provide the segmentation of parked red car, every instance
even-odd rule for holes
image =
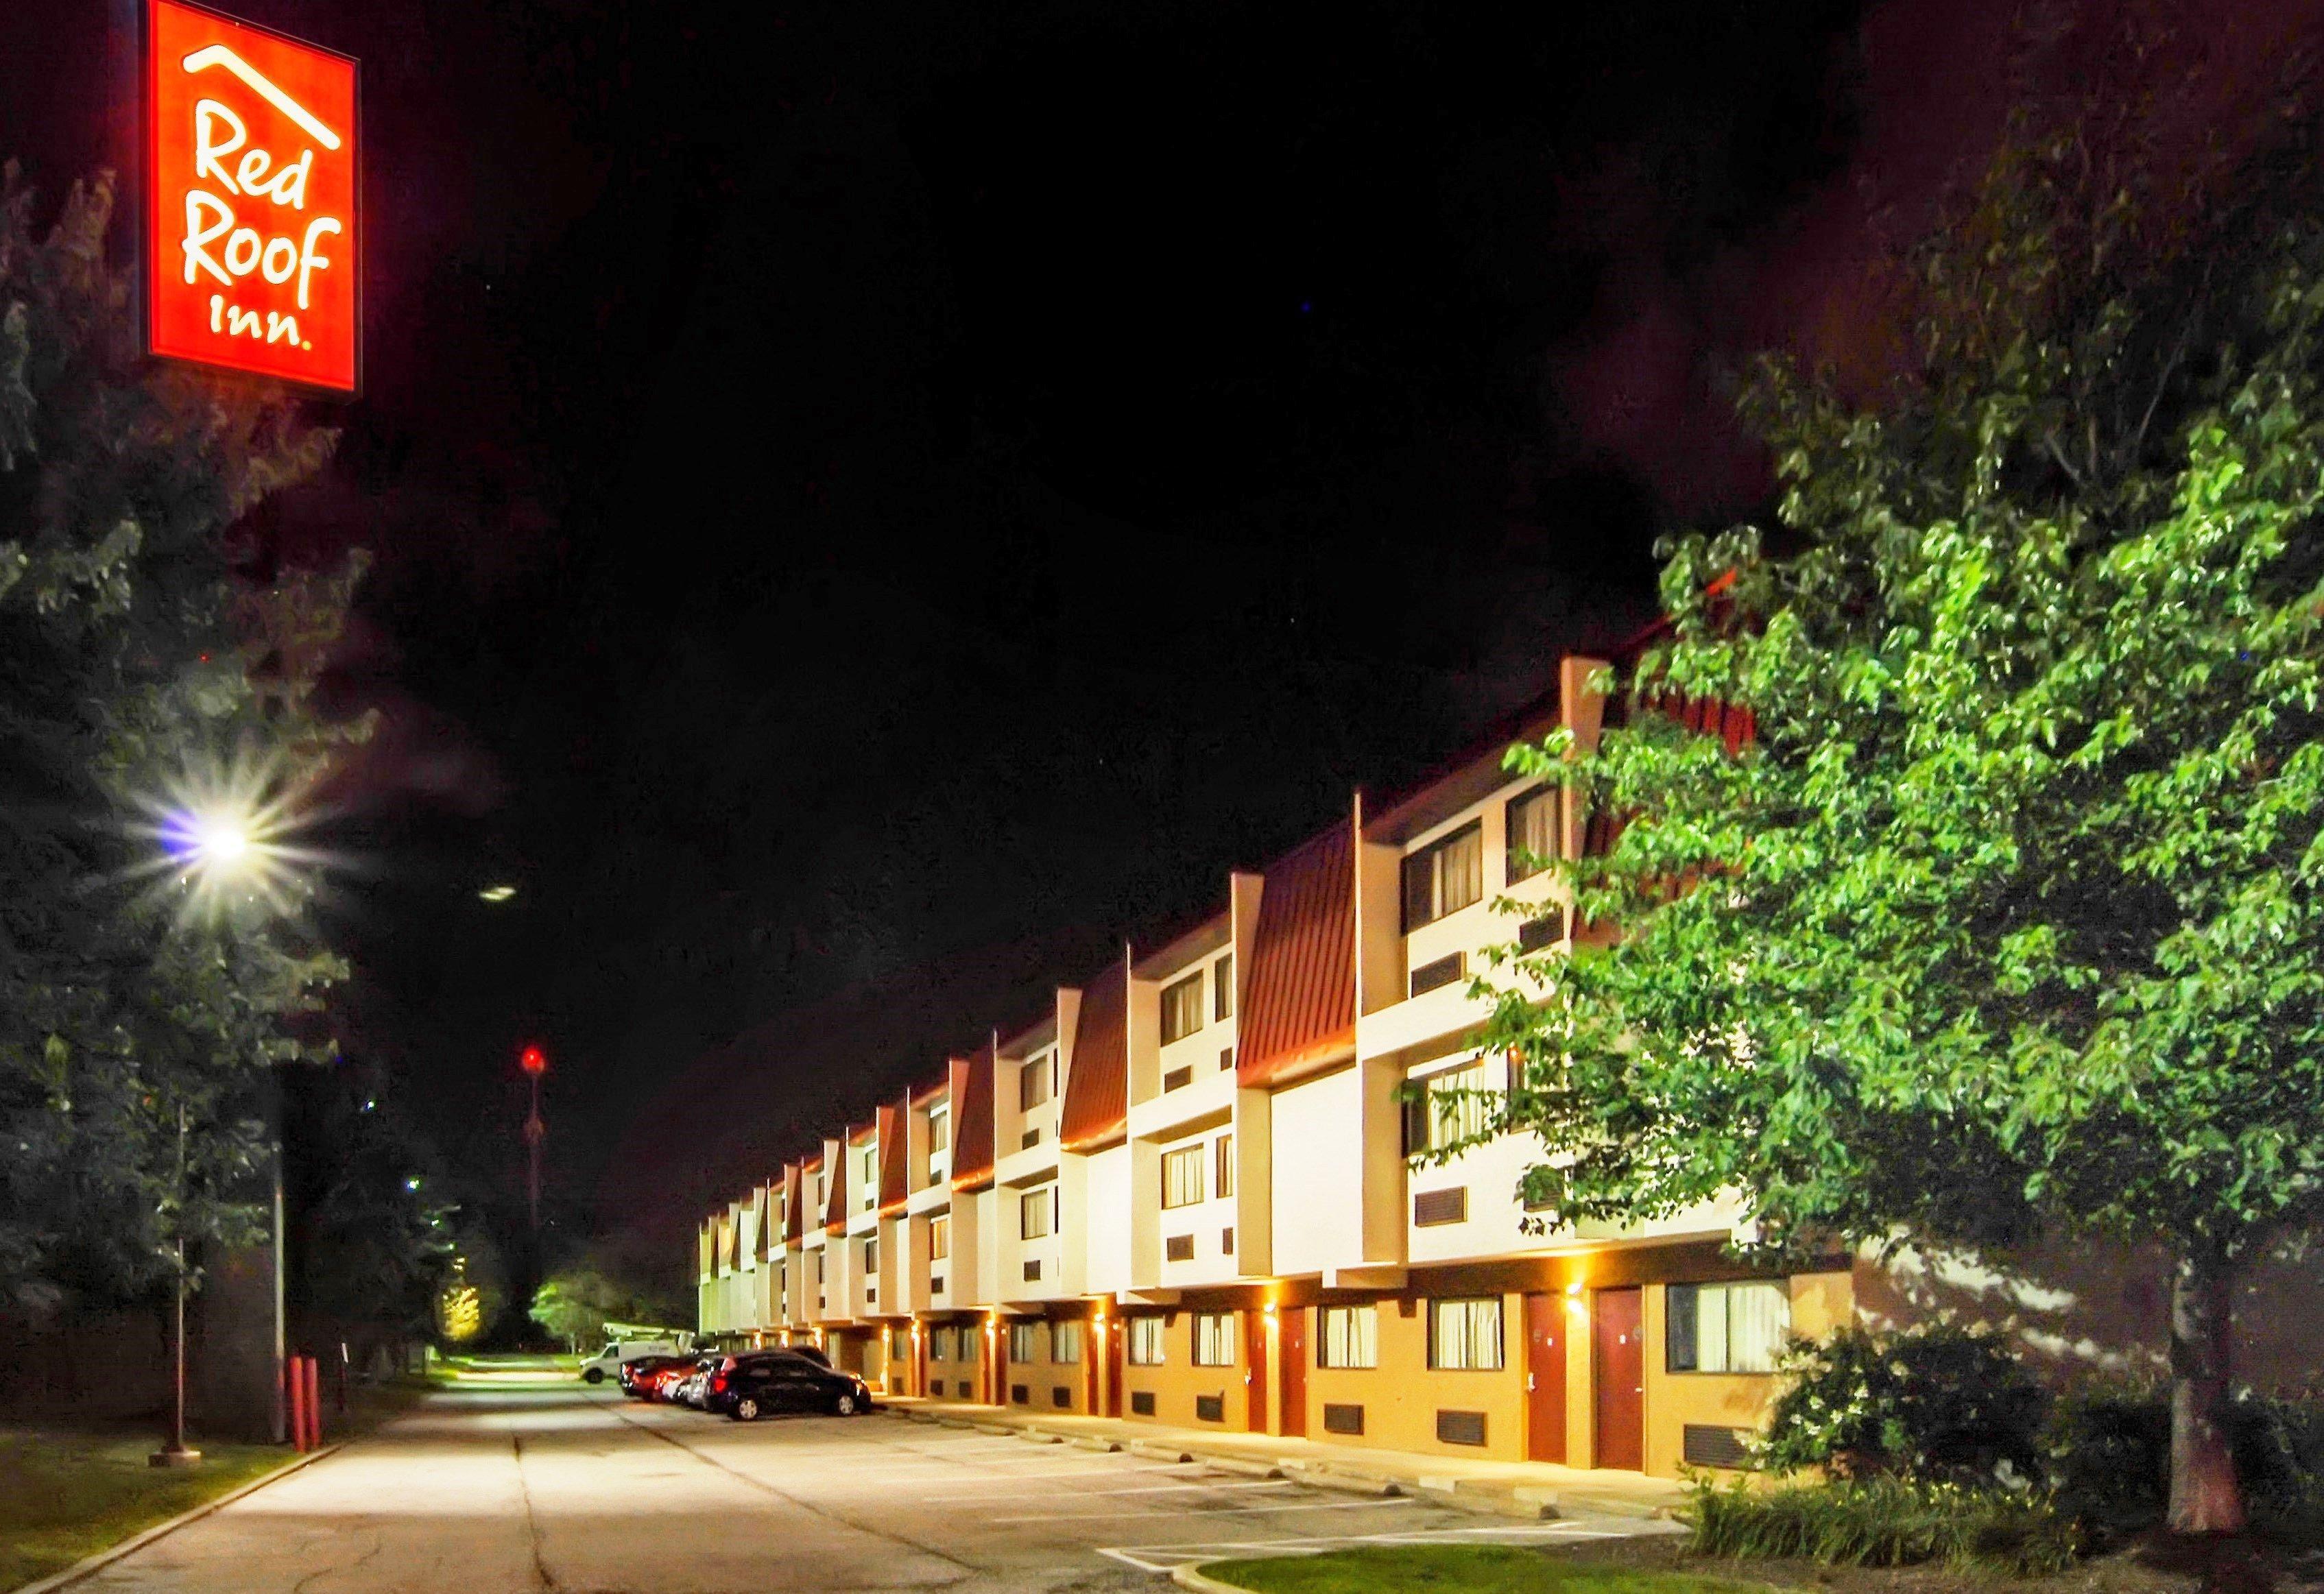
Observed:
[[[623,1393],[631,1397],[649,1401],[668,1400],[671,1387],[678,1380],[698,1369],[699,1359],[694,1355],[645,1358],[623,1365],[619,1375]]]

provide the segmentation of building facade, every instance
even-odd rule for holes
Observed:
[[[1729,1252],[1748,1209],[1720,1202],[1653,1223],[1554,1227],[1526,1209],[1518,1186],[1539,1145],[1505,1138],[1432,1164],[1429,1149],[1470,1138],[1506,1067],[1475,1041],[1488,1008],[1471,990],[1490,946],[1572,947],[1572,924],[1544,863],[1598,843],[1561,790],[1505,771],[1503,749],[1563,726],[1592,745],[1604,705],[1586,687],[1603,662],[1564,659],[1555,697],[1479,753],[1389,804],[1353,797],[1345,815],[1266,869],[1230,876],[1217,913],[1163,946],[1133,948],[1056,996],[1038,1021],[986,1042],[704,1221],[698,1239],[701,1331],[742,1343],[816,1342],[890,1393],[1421,1451],[1674,1475],[1737,1464],[1773,1397],[1772,1358],[1784,1339],[1929,1304],[1894,1268],[1840,1255],[1788,1276],[1752,1272]],[[1998,1276],[1932,1261],[1923,1271],[1972,1303],[2019,1286]],[[2107,1284],[2090,1283],[2072,1310],[2106,1313]]]

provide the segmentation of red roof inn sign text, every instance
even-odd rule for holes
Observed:
[[[175,0],[145,0],[144,103],[149,157],[145,219],[147,346],[155,355],[264,375],[328,391],[353,392],[359,374],[358,68],[352,59]]]

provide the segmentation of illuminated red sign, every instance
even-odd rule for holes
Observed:
[[[359,381],[358,69],[354,60],[176,0],[146,0],[145,103],[150,164],[146,185],[147,342],[152,353],[351,393]]]

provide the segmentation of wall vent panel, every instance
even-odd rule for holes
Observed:
[[[1413,1200],[1413,1221],[1416,1227],[1429,1227],[1460,1223],[1466,1221],[1466,1187],[1462,1186],[1424,1192],[1416,1193]]]
[[[1683,1427],[1683,1456],[1687,1465],[1741,1470],[1750,1464],[1745,1443],[1746,1431],[1729,1427],[1688,1424]]]
[[[1435,1436],[1440,1443],[1480,1447],[1486,1444],[1486,1414],[1475,1411],[1439,1410],[1435,1415]]]

